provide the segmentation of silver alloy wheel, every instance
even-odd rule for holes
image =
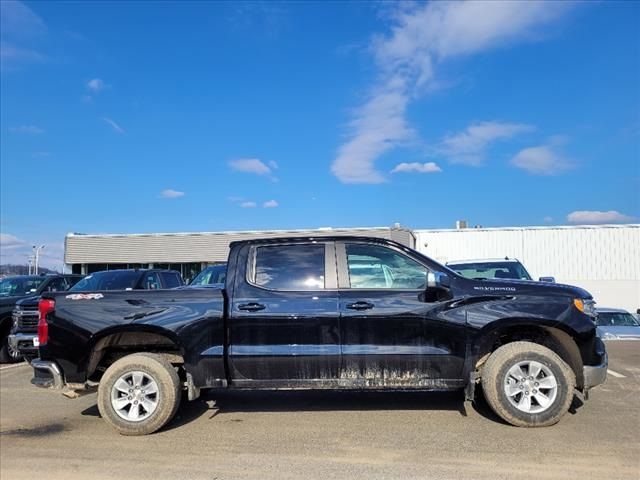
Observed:
[[[554,402],[558,392],[558,386],[556,378],[547,366],[537,361],[522,361],[513,366],[508,371],[504,383],[504,391],[510,403],[519,410],[530,414],[545,412]]]
[[[150,417],[157,408],[159,399],[159,390],[156,382],[149,374],[139,371],[133,371],[126,373],[117,379],[112,388],[111,393],[111,404],[114,410],[122,419],[133,422],[137,422],[142,421]]]
[[[14,360],[16,360],[20,359],[21,355],[17,347],[15,348],[13,347],[11,343],[7,341],[7,352],[10,357]]]

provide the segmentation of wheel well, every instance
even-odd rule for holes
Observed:
[[[106,369],[117,360],[127,355],[143,352],[162,354],[171,364],[184,364],[182,348],[170,337],[160,333],[141,331],[126,331],[107,335],[98,340],[91,351],[87,365],[87,379],[94,381],[98,381]]]
[[[500,327],[483,336],[479,344],[476,357],[475,369],[479,370],[491,353],[501,346],[510,343],[518,341],[527,341],[545,346],[553,351],[565,361],[573,371],[576,377],[576,385],[580,390],[584,384],[582,359],[578,346],[569,334],[557,328],[537,325],[513,325],[505,327]]]

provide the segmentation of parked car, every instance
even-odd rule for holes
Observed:
[[[626,310],[611,308],[597,308],[598,315],[597,320],[597,334],[604,340],[640,340],[640,324],[634,316]]]
[[[210,265],[203,270],[193,279],[189,285],[189,287],[211,286],[219,288],[223,288],[225,283],[227,266],[226,264]]]
[[[125,269],[96,272],[85,277],[79,276],[69,292],[80,292],[101,290],[128,290],[173,288],[185,285],[178,271],[155,269]],[[38,353],[37,334],[38,312],[38,305],[39,297],[31,296],[17,302],[13,314],[13,327],[8,339],[12,349],[29,361],[36,357]]]
[[[516,259],[512,259],[505,257],[501,259],[467,260],[462,260],[447,262],[446,266],[467,278],[478,280],[501,278],[508,279],[525,280],[532,281],[532,278],[522,263]],[[555,282],[555,278],[547,276],[538,278],[542,282]]]
[[[145,290],[168,289],[183,286],[184,282],[180,273],[174,270],[152,269],[123,269],[119,270],[110,270],[97,272],[89,275],[75,285],[69,290],[78,292],[91,291],[114,290]]]
[[[43,291],[64,291],[81,279],[82,275],[62,275],[50,274],[48,275],[25,275],[6,277],[0,281],[0,363],[9,363],[18,361],[22,358],[17,349],[9,344],[8,337],[12,328],[12,312],[18,300],[29,297],[38,298]]]
[[[98,384],[97,404],[103,420],[124,435],[150,434],[165,425],[176,414],[184,388],[190,401],[198,397],[202,389],[343,389],[452,390],[464,389],[467,401],[475,398],[476,385],[480,385],[489,404],[502,419],[516,426],[547,426],[558,422],[572,403],[575,388],[587,397],[590,389],[606,380],[607,356],[604,344],[596,335],[594,303],[590,294],[579,287],[531,282],[468,279],[412,249],[384,238],[339,237],[256,239],[231,243],[224,289],[196,288],[150,291],[121,291],[46,293],[39,304],[39,359],[32,361],[35,385],[81,394]],[[383,268],[361,268],[363,261]]]

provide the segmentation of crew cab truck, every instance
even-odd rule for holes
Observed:
[[[204,389],[325,389],[464,390],[468,400],[474,399],[478,385],[496,414],[513,425],[529,427],[554,425],[568,410],[577,388],[586,398],[589,389],[605,381],[608,360],[603,342],[596,336],[594,301],[588,293],[578,287],[536,282],[467,279],[423,255],[394,241],[359,237],[320,237],[250,240],[231,243],[224,288],[44,294],[39,306],[39,359],[33,361],[35,385],[80,393],[97,385],[97,403],[103,419],[124,435],[150,434],[165,425],[178,409],[183,388],[191,401]]]

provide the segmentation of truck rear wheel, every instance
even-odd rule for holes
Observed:
[[[482,369],[482,385],[486,400],[494,412],[504,420],[515,426],[528,427],[548,426],[557,423],[569,408],[572,402],[576,382],[574,372],[558,355],[548,348],[535,343],[520,341],[503,345],[493,352]]]
[[[180,380],[174,367],[160,355],[145,353],[139,353],[126,356],[113,363],[105,372],[100,382],[98,390],[98,407],[103,419],[122,435],[145,435],[155,432],[172,419],[178,409],[181,397],[180,392]]]

